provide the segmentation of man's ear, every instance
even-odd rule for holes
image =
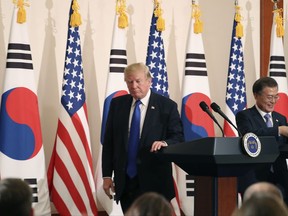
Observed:
[[[253,93],[254,98],[256,101],[256,99],[259,95],[257,93]]]

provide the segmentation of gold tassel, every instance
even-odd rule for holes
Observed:
[[[155,4],[156,4],[154,12],[154,14],[157,18],[158,17],[156,24],[156,29],[159,31],[164,31],[165,29],[165,21],[163,17],[162,16],[163,12],[160,6],[160,4],[158,0],[155,0]]]
[[[236,37],[240,38],[243,37],[244,34],[243,31],[244,33],[243,29],[243,25],[241,24],[241,20],[242,18],[240,12],[240,7],[238,6],[236,6],[236,10],[235,21],[237,22],[236,29]]]
[[[17,23],[20,23],[21,24],[26,22],[26,11],[24,7],[19,7],[17,14]]]
[[[20,23],[21,24],[26,22],[26,10],[24,6],[29,6],[29,4],[24,2],[24,0],[18,0],[17,3],[18,10],[17,15],[17,23]],[[14,0],[13,3],[16,4],[16,0]]]
[[[117,3],[116,9],[117,13],[118,15],[119,13],[118,22],[118,27],[123,29],[127,27],[128,27],[129,23],[128,17],[126,11],[126,0],[118,0]]]
[[[272,12],[275,13],[276,13],[275,19],[276,27],[276,31],[277,37],[283,37],[284,35],[283,19],[281,15],[282,9],[277,9]]]
[[[80,8],[78,3],[77,0],[73,0],[72,8],[73,12],[70,18],[70,25],[73,27],[77,27],[81,25],[82,23],[81,16],[78,11]]]
[[[195,20],[194,27],[194,32],[195,34],[202,33],[203,31],[203,23],[200,19],[201,13],[199,6],[200,5],[193,4],[192,7],[192,18],[196,19]]]

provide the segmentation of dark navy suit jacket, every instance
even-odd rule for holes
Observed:
[[[282,136],[279,136],[278,131],[278,127],[282,125],[287,125],[287,122],[286,117],[277,112],[272,112],[273,126],[274,127],[269,128],[267,127],[265,122],[261,115],[258,111],[254,105],[253,107],[237,113],[236,116],[236,120],[237,126],[241,133],[243,135],[249,132],[255,133],[258,136],[274,136],[280,145],[287,143],[287,138]]]
[[[144,122],[140,141],[137,161],[138,177],[142,192],[150,191],[154,191],[163,195],[170,201],[175,195],[173,182],[171,162],[164,161],[157,157],[155,153],[149,152],[154,141],[165,141],[169,145],[178,143],[184,141],[182,123],[177,108],[177,104],[170,99],[151,92],[151,94]],[[131,95],[125,95],[112,99],[105,130],[102,157],[102,167],[103,177],[111,176],[114,170],[114,178],[116,194],[116,201],[119,201],[124,189],[126,176],[126,172],[128,141],[129,117],[131,106],[133,100]]]
[[[265,122],[261,115],[258,111],[255,106],[251,107],[251,108],[241,111],[236,114],[236,120],[237,126],[240,131],[242,135],[244,135],[249,132],[255,133],[258,136],[274,136],[276,139],[279,146],[287,145],[287,138],[283,136],[279,136],[278,127],[282,125],[287,125],[286,117],[277,112],[272,112],[273,126],[274,127],[268,128]],[[245,180],[240,177],[239,180],[240,188],[240,192],[244,192],[245,189],[251,184],[257,181],[270,181],[280,186],[283,193],[287,198],[288,192],[288,174],[286,162],[286,159],[280,155],[277,159],[273,165],[274,172],[272,174],[269,166],[265,166],[260,169],[255,169],[255,175],[256,179],[248,179],[246,175]]]

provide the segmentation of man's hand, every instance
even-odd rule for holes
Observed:
[[[114,185],[112,179],[110,178],[103,178],[103,187],[104,191],[109,198],[112,199],[113,197],[112,193],[111,195],[110,192],[110,188],[111,190],[114,194],[115,190]]]
[[[166,142],[162,141],[155,141],[152,145],[151,150],[150,148],[150,152],[155,152],[159,150],[163,147],[167,147],[168,146]]]
[[[278,130],[279,128],[279,134],[283,136],[288,137],[288,126],[279,126]]]

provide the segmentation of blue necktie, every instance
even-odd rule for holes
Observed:
[[[270,121],[271,115],[267,113],[267,114],[264,115],[264,117],[266,121],[266,125],[269,129],[269,127],[273,127],[272,124],[271,119]]]
[[[127,172],[128,176],[131,178],[135,177],[137,173],[137,170],[136,161],[138,149],[140,134],[140,121],[141,117],[140,108],[141,101],[139,100],[138,99],[135,103],[135,106],[131,122],[129,139],[128,144],[128,153]]]

